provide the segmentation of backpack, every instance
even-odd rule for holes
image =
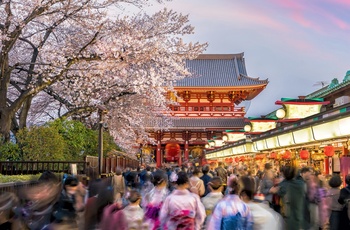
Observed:
[[[190,186],[191,186],[189,190],[191,190],[189,191],[195,194],[199,195],[199,188],[200,184],[198,183],[200,183],[199,179],[195,185],[193,185],[193,181],[190,180]]]

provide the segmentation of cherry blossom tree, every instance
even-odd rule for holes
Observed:
[[[26,126],[31,117],[38,118],[46,114],[55,117],[52,113],[53,110],[59,111],[58,116],[81,118],[92,121],[96,119],[97,104],[107,107],[108,113],[105,117],[111,133],[116,139],[116,143],[128,150],[138,139],[139,143],[149,141],[145,126],[152,123],[154,129],[166,128],[170,125],[166,107],[172,102],[167,96],[167,92],[172,92],[175,81],[191,75],[185,67],[185,60],[194,58],[206,48],[207,44],[191,43],[184,43],[182,37],[193,32],[193,27],[188,24],[188,17],[166,9],[151,15],[144,14],[126,15],[116,9],[124,3],[132,4],[141,7],[148,1],[135,0],[1,0],[0,5],[0,39],[1,43],[0,64],[0,133],[8,140],[10,131],[15,131]]]

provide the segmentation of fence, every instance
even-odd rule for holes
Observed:
[[[86,166],[86,161],[0,161],[0,173],[4,175],[19,175],[38,174],[48,170],[53,172],[60,173],[70,173],[70,164],[77,164],[77,174],[85,174]]]

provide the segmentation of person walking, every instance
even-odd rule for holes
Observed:
[[[340,190],[340,193],[338,201],[343,207],[340,217],[340,228],[341,230],[350,229],[350,205],[350,174],[348,174],[345,178],[345,180],[346,186]]]
[[[248,206],[239,198],[239,194],[241,187],[237,177],[232,175],[229,179],[228,184],[229,194],[219,201],[215,208],[209,221],[207,229],[210,230],[218,229],[223,230],[240,230],[242,229],[249,230],[253,229],[253,217],[251,212]]]
[[[205,189],[205,191],[203,196],[206,196],[210,191],[210,187],[209,189],[208,184],[213,176],[212,177],[210,173],[209,175],[210,166],[209,168],[209,165],[204,165],[202,168],[202,170],[203,176],[199,178],[203,181]]]
[[[210,189],[210,193],[208,193],[205,197],[201,198],[201,202],[202,202],[205,208],[206,214],[207,215],[205,223],[208,223],[212,213],[216,205],[223,197],[222,190],[223,190],[222,181],[220,177],[213,177],[208,184],[208,188]]]
[[[167,173],[161,170],[157,170],[153,175],[153,180],[154,188],[148,193],[143,197],[141,204],[145,212],[145,221],[148,225],[150,230],[156,230],[160,228],[160,222],[159,218],[160,210],[165,200],[169,193],[169,191],[167,188],[168,178]]]
[[[161,222],[162,227],[168,230],[200,230],[206,216],[204,207],[200,200],[199,196],[192,193],[188,190],[189,186],[189,179],[186,172],[181,171],[177,175],[176,181],[177,187],[165,200],[163,205],[161,209],[159,218]]]

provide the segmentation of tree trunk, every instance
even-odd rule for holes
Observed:
[[[26,127],[26,124],[28,115],[32,100],[33,97],[32,96],[28,96],[30,97],[26,98],[22,106],[22,107],[19,117],[19,129],[22,129]]]
[[[3,143],[6,142],[10,141],[10,135],[12,120],[12,114],[6,109],[0,109],[0,133],[4,139],[2,141]]]

